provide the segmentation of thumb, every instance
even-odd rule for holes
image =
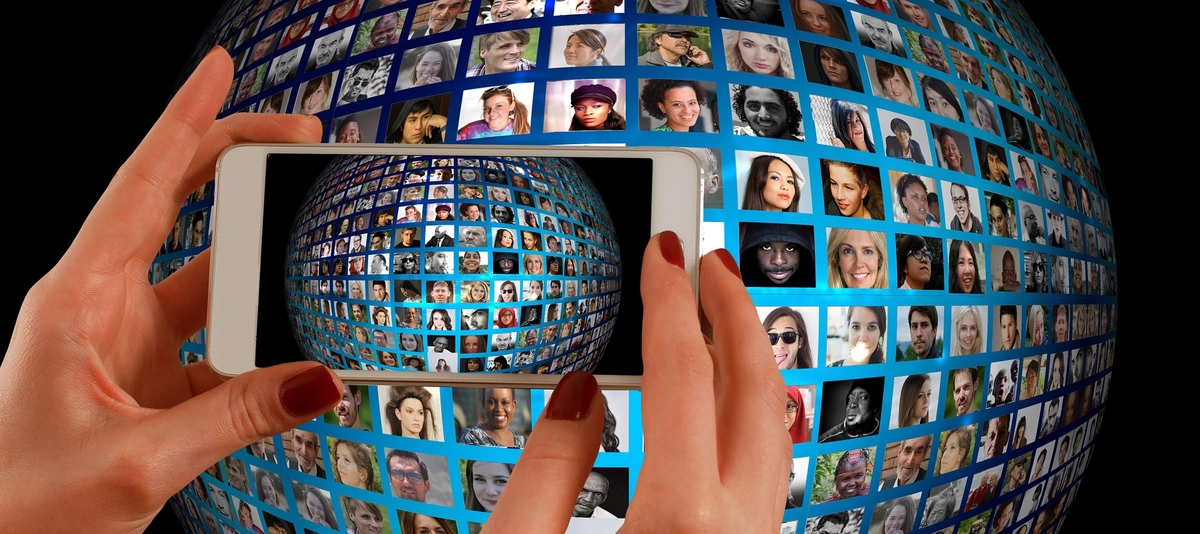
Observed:
[[[138,423],[142,426],[134,435],[144,436],[149,442],[141,449],[162,458],[162,465],[174,465],[178,468],[162,474],[172,480],[162,480],[168,491],[173,492],[189,483],[195,476],[234,451],[264,437],[276,435],[300,425],[331,409],[341,399],[342,383],[330,370],[313,362],[296,362],[277,365],[242,374],[172,408],[155,413]]]
[[[534,429],[523,451],[501,498],[485,525],[484,532],[562,533],[566,530],[575,502],[597,456],[604,422],[604,409],[599,388],[594,377],[586,372],[578,371],[565,375],[560,381]]]

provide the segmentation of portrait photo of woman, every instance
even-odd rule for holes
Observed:
[[[982,352],[987,335],[986,306],[981,313],[979,306],[954,306],[952,310],[953,319],[951,333],[951,356],[978,354]]]
[[[964,115],[955,88],[949,84],[935,77],[923,75],[919,75],[926,110],[956,121],[962,122]]]
[[[298,89],[300,95],[295,104],[292,112],[298,114],[311,115],[328,110],[332,102],[333,88],[337,81],[339,72],[330,72],[321,76],[305,81]]]
[[[380,386],[377,397],[388,400],[382,406],[382,418],[385,422],[384,431],[392,435],[416,439],[442,441],[442,433],[438,424],[440,408],[440,389],[414,386]]]
[[[870,80],[873,94],[878,97],[887,99],[894,102],[910,106],[917,107],[917,99],[913,84],[911,72],[907,68],[882,60],[867,56],[866,58],[868,76]]]
[[[827,334],[827,366],[834,367],[883,363],[886,361],[887,323],[887,309],[881,306],[853,306],[849,307],[829,307],[829,325],[836,325],[835,330]]]
[[[889,157],[921,164],[930,164],[925,155],[930,153],[929,139],[925,121],[883,109],[878,109],[879,121],[885,137],[885,154]]]
[[[839,49],[819,44],[801,42],[800,46],[803,53],[806,76],[810,82],[863,93],[863,87],[856,57],[852,53]]]
[[[823,191],[826,196],[825,213],[829,215],[839,215],[847,217],[884,220],[884,203],[882,197],[881,181],[878,168],[860,164],[833,160],[821,159],[821,166]]]
[[[936,227],[940,226],[929,205],[929,192],[936,192],[935,180],[909,173],[891,170],[889,176],[892,187],[893,198],[892,209],[894,222],[904,223],[922,226]]]
[[[743,210],[756,210],[793,213],[811,213],[811,185],[801,169],[807,169],[807,159],[775,154],[769,154],[738,151],[737,156],[739,195],[739,204]]]
[[[886,236],[883,232],[841,228],[831,228],[828,233],[827,250],[829,281],[829,288],[888,289],[888,269]]]
[[[943,290],[942,240],[938,238],[903,234],[897,234],[897,280],[902,282],[898,289],[925,290]]]
[[[940,167],[953,171],[975,176],[974,163],[970,148],[970,139],[963,133],[935,124],[931,124],[935,142],[937,159]]]
[[[406,51],[402,57],[396,90],[402,90],[445,82],[454,80],[462,39],[455,39],[449,41],[431,44]]]
[[[803,31],[838,39],[849,41],[850,37],[845,15],[841,7],[813,0],[790,0],[791,12],[797,28]]]
[[[868,530],[868,534],[907,534],[915,528],[917,505],[920,499],[920,493],[911,495],[888,501],[881,502],[875,505],[871,524]]]
[[[329,452],[334,468],[335,480],[339,483],[358,488],[381,493],[382,487],[379,480],[379,469],[376,463],[374,447],[365,444],[332,438],[327,438],[329,442]]]
[[[529,430],[529,391],[509,388],[486,388],[481,390],[462,388],[456,388],[453,393],[455,404],[462,409],[467,420],[466,424],[476,423],[463,431],[458,440],[460,444],[513,448],[524,448]]]
[[[706,2],[699,0],[637,0],[636,7],[637,12],[643,14],[674,14],[706,17]]]
[[[808,417],[807,407],[812,402],[806,402],[805,397],[811,399],[815,393],[815,385],[808,386],[786,386],[787,400],[785,406],[785,425],[793,444],[808,442],[811,432],[812,419]]]
[[[991,101],[970,91],[964,91],[964,100],[966,104],[967,114],[972,125],[988,133],[996,136],[1000,136],[1000,128],[996,118],[993,105]]]
[[[624,24],[593,24],[587,25],[555,26],[553,31],[550,49],[549,68],[604,66],[621,66],[625,64],[625,45],[624,40],[625,28]]]
[[[967,466],[971,465],[974,451],[976,428],[974,424],[941,432],[940,446],[935,464],[933,475],[938,476],[946,474]]]
[[[689,80],[649,79],[640,81],[640,100],[641,106],[640,129],[658,132],[699,132],[714,133],[718,132],[717,111],[710,106],[710,94],[715,93],[715,84]]]
[[[822,145],[853,149],[864,152],[875,152],[875,146],[872,140],[871,131],[870,115],[865,106],[842,100],[813,95],[811,100],[817,131],[817,141]]]
[[[760,307],[758,311],[768,338],[773,350],[776,365],[780,370],[797,369],[806,369],[814,367],[813,352],[813,343],[810,339],[808,324],[817,325],[818,311],[816,307],[795,308],[791,307],[764,308]],[[804,315],[808,315],[807,321]]]
[[[524,102],[532,102],[534,85],[530,82],[520,84],[504,85],[482,89],[464,91],[461,109],[457,139],[462,141],[489,137],[530,134],[530,114],[528,106]],[[471,120],[480,115],[481,119]]]
[[[620,110],[625,107],[624,94],[625,79],[590,80],[552,81],[547,83],[546,96],[546,112],[544,126],[545,132],[572,131],[624,130],[627,123]]]
[[[894,429],[918,425],[935,421],[938,410],[937,402],[940,397],[938,390],[940,386],[940,372],[894,377],[892,412],[890,422],[890,428]]]
[[[467,510],[490,512],[494,509],[506,487],[514,466],[510,464],[473,460],[466,460],[464,467],[463,480],[463,485],[465,496],[464,502]]]
[[[983,294],[985,282],[983,275],[984,271],[980,267],[984,252],[981,245],[959,240],[953,240],[950,244],[949,258],[950,280],[949,289],[950,293]]]
[[[724,29],[722,32],[728,71],[742,72],[774,76],[790,79],[794,79],[794,70],[788,42],[785,38],[773,35],[736,30]]]

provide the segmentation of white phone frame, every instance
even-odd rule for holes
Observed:
[[[219,374],[230,378],[256,369],[255,356],[266,165],[268,154],[396,155],[419,156],[474,157],[486,156],[624,158],[647,158],[653,160],[650,235],[670,229],[682,239],[686,270],[692,283],[694,297],[698,298],[698,271],[700,228],[704,177],[700,160],[686,149],[663,147],[561,147],[490,145],[306,144],[242,144],[225,149],[217,162],[212,224],[211,265],[206,340],[206,361]],[[445,373],[402,371],[335,370],[343,382],[379,385],[418,385],[436,387],[508,387],[549,389],[555,386],[562,375],[494,373]],[[603,389],[639,389],[641,376],[595,375]],[[234,230],[222,233],[222,227]]]

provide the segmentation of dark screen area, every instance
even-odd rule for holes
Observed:
[[[611,339],[595,370],[597,374],[638,375],[642,373],[640,337],[643,314],[639,286],[642,256],[650,234],[652,160],[643,158],[572,158],[590,178],[609,211],[621,257],[621,301]],[[302,206],[313,183],[337,156],[326,154],[273,154],[268,157],[266,176],[256,352],[256,363],[259,367],[305,359],[296,342],[289,319],[284,279],[288,244],[297,213]]]

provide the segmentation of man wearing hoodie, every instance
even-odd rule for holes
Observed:
[[[743,280],[747,287],[815,287],[815,265],[813,251],[813,230],[811,226],[759,223],[743,223],[741,227],[740,267]]]

